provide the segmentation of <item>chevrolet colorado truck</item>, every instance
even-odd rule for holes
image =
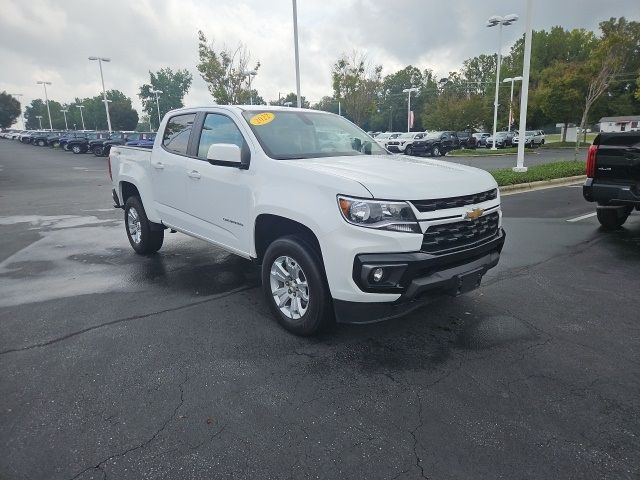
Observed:
[[[297,335],[311,335],[332,321],[364,323],[398,316],[421,304],[426,297],[440,293],[457,295],[478,287],[484,274],[498,263],[504,240],[499,192],[494,178],[486,171],[450,163],[389,154],[362,130],[341,116],[313,110],[262,106],[215,106],[174,110],[165,115],[152,149],[113,145],[108,160],[115,206],[124,209],[124,226],[131,246],[138,254],[153,254],[162,247],[165,229],[171,229],[211,243],[261,265],[262,288],[271,312],[282,326]]]
[[[601,133],[597,135],[592,144],[588,149],[586,170],[587,178],[583,188],[583,197],[590,202],[597,202],[597,218],[604,229],[617,229],[623,225],[634,208],[640,211],[640,132],[626,132],[624,133]]]

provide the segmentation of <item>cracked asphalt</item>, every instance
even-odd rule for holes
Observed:
[[[105,159],[38,148],[1,140],[0,149],[0,479],[288,479],[311,478],[368,479],[631,479],[640,477],[640,299],[640,214],[636,211],[621,231],[601,232],[594,217],[571,223],[565,220],[594,211],[582,198],[580,188],[562,187],[502,197],[507,241],[500,265],[486,276],[482,288],[458,298],[439,298],[404,318],[368,326],[340,326],[314,339],[298,338],[283,331],[271,318],[260,294],[257,267],[206,244],[178,234],[168,235],[160,254],[150,258],[137,257],[127,244],[120,211],[112,209]]]

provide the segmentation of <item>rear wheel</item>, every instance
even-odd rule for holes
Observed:
[[[300,236],[287,236],[278,239],[269,245],[262,262],[262,284],[265,297],[271,311],[282,327],[295,334],[306,336],[315,334],[330,322],[332,315],[332,304],[322,265],[319,255],[313,247]]]
[[[432,156],[436,157],[441,155],[441,152],[439,147],[438,146],[434,146],[432,149],[431,154]]]
[[[62,147],[64,151],[69,151],[70,149],[69,145],[66,142]]]
[[[133,196],[127,199],[124,210],[125,224],[128,239],[133,249],[139,254],[152,254],[158,251],[161,247],[163,243],[164,233],[164,229],[159,225],[149,221],[141,201],[139,197]]]
[[[620,228],[626,221],[632,210],[632,207],[597,207],[597,218],[604,230],[614,230]]]
[[[71,147],[71,151],[75,154],[79,154],[82,153],[83,150],[81,146],[79,145],[74,145]]]
[[[43,140],[38,140],[37,145],[41,147],[44,147],[46,144],[47,143]]]
[[[413,151],[412,146],[409,145],[405,150],[405,154],[410,156],[413,155]]]
[[[104,149],[103,147],[98,145],[93,148],[93,152],[95,156],[102,156],[104,151]]]

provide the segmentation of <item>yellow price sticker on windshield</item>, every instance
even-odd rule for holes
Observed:
[[[257,126],[265,125],[273,121],[275,117],[274,113],[269,112],[265,112],[253,116],[250,120],[250,124]]]

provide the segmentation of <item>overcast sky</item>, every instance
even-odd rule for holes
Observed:
[[[42,88],[34,83],[39,79],[51,81],[49,97],[64,101],[95,95],[100,91],[98,64],[86,60],[91,55],[112,57],[112,62],[105,65],[105,87],[119,89],[132,98],[137,109],[140,105],[137,96],[139,86],[149,80],[148,71],[165,67],[186,68],[192,72],[195,81],[185,103],[189,105],[211,104],[212,98],[197,71],[197,30],[202,29],[209,38],[232,47],[243,41],[262,66],[253,84],[266,100],[295,89],[291,0],[27,0],[0,0],[0,91],[25,94],[25,101],[43,97]],[[524,16],[525,0],[485,0],[481,2],[469,0],[298,0],[302,94],[313,102],[331,93],[330,68],[341,53],[355,49],[366,51],[372,62],[383,65],[383,75],[410,64],[432,69],[440,76],[458,68],[464,59],[484,53],[491,54],[497,50],[498,31],[484,27],[487,16],[514,13]],[[533,29],[547,29],[554,25],[595,29],[600,20],[624,15],[629,19],[640,20],[640,0],[534,0]],[[524,17],[503,31],[505,51],[524,30]]]

